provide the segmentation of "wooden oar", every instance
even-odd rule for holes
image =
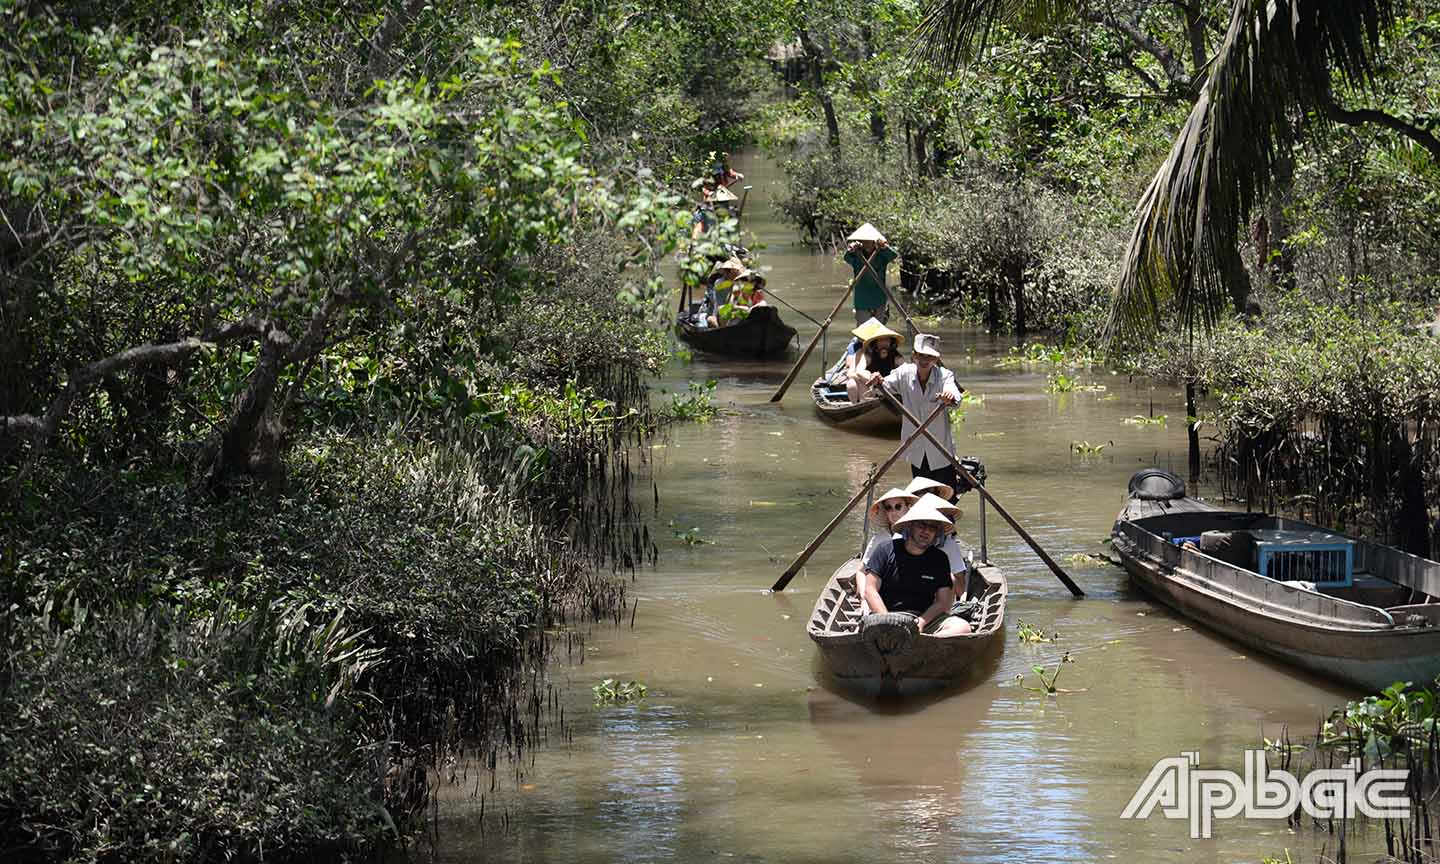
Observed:
[[[882,384],[877,389],[913,424],[917,425],[917,433],[923,435],[947,457],[960,477],[968,482],[1010,525],[1075,597],[1084,597],[1084,592],[994,497],[991,493],[978,482],[950,451],[935,438],[925,426],[919,425],[912,413]],[[924,425],[928,425],[935,415],[933,413]],[[946,404],[941,402],[939,408],[946,408]]]
[[[772,289],[766,288],[765,293],[767,297],[776,300],[785,306],[818,326],[821,326],[819,321],[810,316],[803,311],[790,304],[773,291]]]
[[[783,591],[807,560],[868,492],[890,466],[894,464],[917,437],[926,431],[926,427],[940,415],[946,407],[943,403],[902,442],[897,450],[882,464],[874,470],[863,486],[778,579],[770,589],[777,592]]]
[[[825,320],[820,326],[797,360],[795,364],[769,401],[774,402],[780,401],[793,382],[819,340],[834,318],[853,291],[860,277],[869,267],[869,259],[867,259],[864,266],[854,277]]]
[[[887,298],[895,305],[910,329],[912,338],[921,331],[914,323],[904,305],[902,305],[897,296],[890,290],[886,284],[882,281],[881,286]]]

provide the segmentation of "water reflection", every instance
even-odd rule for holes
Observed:
[[[604,773],[604,796],[596,805],[605,847],[626,861],[674,861],[679,851],[687,799],[681,753],[686,724],[682,715],[668,706],[658,706],[643,711],[627,706],[606,714],[596,733],[609,764]]]

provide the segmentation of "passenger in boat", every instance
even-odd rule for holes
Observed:
[[[853,359],[847,363],[848,369],[846,384],[848,401],[858,402],[872,395],[870,382],[875,374],[888,375],[904,361],[898,349],[904,337],[872,317],[853,332],[863,340],[863,348],[852,355]]]
[[[717,316],[721,326],[746,317],[752,309],[768,305],[764,295],[765,278],[758,273],[745,268],[736,278],[730,291],[729,300],[718,307]]]
[[[852,296],[857,325],[873,317],[884,323],[888,319],[887,295],[884,288],[888,264],[897,257],[897,253],[889,247],[887,239],[874,226],[867,222],[849,236],[844,260],[850,264],[856,278]]]
[[[952,527],[949,519],[931,505],[917,503],[895,522],[904,539],[894,539],[890,544],[878,543],[864,561],[857,580],[857,589],[871,613],[906,612],[915,615],[917,628],[923,633],[939,636],[958,635],[971,632],[970,623],[948,614],[954,599],[947,556],[935,545]]]
[[[737,278],[736,289],[739,293],[738,303],[749,308],[756,308],[769,305],[764,294],[764,290],[766,283],[765,277],[757,271],[746,269]]]
[[[869,513],[876,532],[870,539],[861,557],[862,561],[867,560],[877,543],[889,543],[901,536],[896,532],[895,524],[918,499],[917,495],[903,489],[892,487],[871,505]]]
[[[718,326],[718,308],[730,301],[730,295],[736,282],[747,268],[738,258],[733,256],[715,264],[706,278],[706,292],[700,313],[703,317],[703,324],[698,319],[696,324],[713,328]]]
[[[965,550],[959,542],[957,531],[950,531],[937,545],[946,555],[949,561],[952,580],[952,589],[957,602],[968,599],[971,573]],[[951,519],[953,525],[957,525],[963,516],[963,510],[949,500],[952,493],[948,487],[924,477],[916,477],[905,491],[920,495],[919,501],[927,503]]]
[[[912,362],[904,363],[885,376],[873,373],[870,382],[874,387],[882,384],[913,416],[922,421],[929,416],[938,402],[954,406],[960,401],[962,390],[955,381],[953,373],[940,364],[940,342],[938,336],[931,334],[917,334],[912,354]],[[945,412],[927,428],[946,449],[942,450],[922,435],[909,446],[906,456],[911,465],[912,477],[927,477],[946,485],[953,491],[968,491],[968,485],[961,482],[949,457],[954,453],[952,424],[949,412]],[[908,418],[902,418],[901,439],[910,436],[915,427]]]
[[[848,384],[850,375],[856,361],[856,356],[863,346],[863,340],[855,335],[860,328],[851,331],[853,337],[847,344],[846,349],[842,356],[827,374],[827,381],[833,387],[845,388]]]
[[[850,331],[853,338],[847,344],[846,349],[836,367],[830,374],[829,382],[832,386],[849,388],[852,374],[867,337],[874,333],[886,330],[885,325],[877,319],[871,318]]]

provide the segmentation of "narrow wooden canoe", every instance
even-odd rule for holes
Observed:
[[[889,402],[879,397],[870,398],[857,403],[849,401],[844,388],[829,385],[827,376],[817,379],[812,385],[812,394],[817,412],[826,421],[840,428],[877,434],[897,432],[900,428],[900,415]]]
[[[697,350],[712,354],[740,357],[763,358],[783,354],[790,343],[797,335],[796,330],[782,322],[775,306],[761,306],[751,310],[745,318],[726,326],[715,328],[699,328],[686,318],[677,318],[676,329],[678,337]]]
[[[817,644],[828,672],[838,684],[867,696],[909,696],[938,691],[957,682],[978,658],[1002,645],[1008,584],[998,569],[987,562],[976,562],[970,591],[985,602],[975,630],[970,634],[942,637],[916,633],[913,628],[886,627],[862,628],[862,602],[855,592],[855,578],[860,566],[859,559],[850,559],[835,571],[818,597],[806,628],[809,636]]]
[[[1173,500],[1145,500],[1132,496],[1113,525],[1114,548],[1134,582],[1149,595],[1183,615],[1250,648],[1288,662],[1322,676],[1374,692],[1397,681],[1430,682],[1440,671],[1440,563],[1298,521],[1259,513],[1229,511],[1185,497],[1183,491]],[[1226,532],[1238,542],[1216,552],[1227,560],[1179,544],[1210,531]],[[1352,562],[1348,586],[1329,565],[1316,566],[1327,553]],[[1275,567],[1280,556],[1289,556],[1300,568],[1287,573]],[[1258,573],[1260,554],[1266,555],[1277,578]],[[1288,578],[1317,574],[1324,577],[1317,582]]]

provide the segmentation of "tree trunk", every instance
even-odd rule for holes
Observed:
[[[830,148],[838,154],[840,146],[840,131],[832,99],[825,86],[823,69],[824,59],[818,47],[805,27],[799,27],[798,36],[810,66],[813,86],[824,113],[827,131],[827,140]]]
[[[1206,79],[1206,65],[1208,61],[1206,42],[1205,19],[1200,13],[1198,6],[1187,6],[1185,10],[1187,35],[1189,40],[1193,88],[1197,93]]]
[[[1186,379],[1185,394],[1186,399],[1188,459],[1189,482],[1192,487],[1199,483],[1200,476],[1200,468],[1201,464],[1199,439],[1197,425],[1196,387],[1194,377]]]
[[[257,443],[272,444],[277,438],[273,431],[266,431],[262,439],[262,422],[272,426],[276,421],[267,415],[276,390],[276,386],[290,351],[292,340],[280,329],[271,324],[262,335],[258,361],[244,390],[236,400],[235,409],[215,445],[205,473],[205,483],[212,488],[220,487],[231,476],[239,472],[268,473],[278,470],[278,452],[272,447],[257,447]]]
[[[1222,251],[1225,273],[1225,282],[1228,287],[1234,309],[1237,314],[1247,318],[1254,318],[1260,311],[1258,301],[1254,299],[1251,280],[1238,249],[1232,245]]]
[[[1006,264],[1007,277],[1014,300],[1015,314],[1014,325],[1015,335],[1022,337],[1026,334],[1027,326],[1026,301],[1024,287],[1023,265],[1018,257],[1012,257]]]
[[[1263,264],[1265,277],[1270,285],[1292,291],[1296,287],[1295,256],[1283,241],[1289,236],[1289,221],[1284,213],[1292,195],[1295,163],[1291,155],[1278,152],[1273,164],[1272,187],[1266,203],[1265,219],[1267,230],[1267,257]]]
[[[1425,491],[1425,467],[1422,449],[1413,447],[1404,424],[1399,423],[1393,433],[1394,447],[1397,452],[1397,462],[1402,466],[1399,511],[1396,515],[1396,522],[1398,545],[1404,551],[1423,557],[1429,555],[1429,522]]]

